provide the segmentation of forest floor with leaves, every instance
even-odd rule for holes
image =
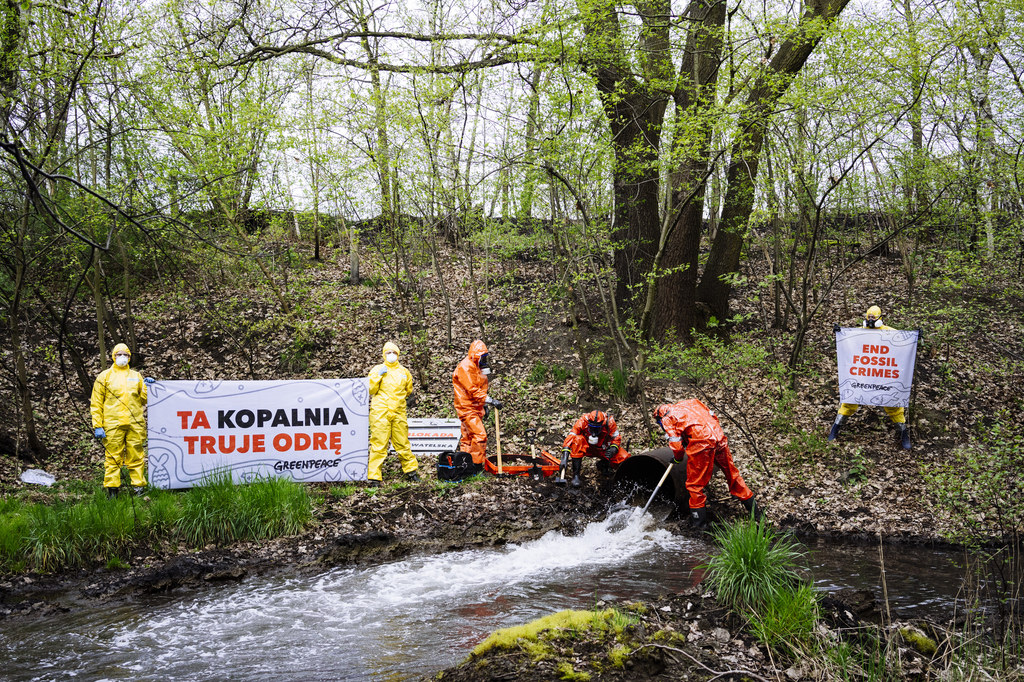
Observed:
[[[925,473],[946,466],[1004,411],[1023,406],[1024,301],[994,285],[950,284],[949,278],[918,273],[912,297],[897,258],[878,257],[863,263],[821,308],[811,325],[792,390],[774,369],[790,352],[793,330],[769,328],[770,289],[760,286],[760,265],[748,265],[733,308],[744,318],[732,329],[732,339],[763,353],[756,362],[708,353],[721,370],[710,374],[669,367],[643,379],[644,399],[579,386],[579,357],[563,296],[551,291],[552,266],[527,256],[474,264],[480,290],[474,295],[464,257],[446,253],[440,272],[422,277],[421,285],[428,291],[422,318],[365,255],[363,284],[348,285],[345,253],[291,273],[282,285],[295,308],[285,316],[266,288],[223,285],[215,271],[157,284],[133,301],[138,343],[132,366],[157,379],[277,379],[363,376],[379,360],[383,342],[395,339],[414,374],[419,400],[410,417],[453,417],[450,374],[474,338],[487,339],[495,370],[490,393],[504,402],[501,440],[505,452],[527,452],[524,430],[535,426],[541,446],[555,452],[574,419],[593,408],[613,412],[631,452],[658,446],[649,412],[654,405],[696,396],[720,413],[736,463],[774,526],[807,535],[891,542],[939,543],[958,522],[936,506]],[[577,491],[524,479],[484,479],[451,486],[437,484],[433,457],[421,459],[422,482],[334,495],[329,485],[314,485],[315,520],[304,534],[268,542],[197,549],[163,543],[134,549],[125,569],[106,569],[99,556],[95,566],[54,575],[30,573],[2,578],[0,594],[7,615],[39,615],[71,608],[83,601],[133,598],[195,582],[235,580],[254,573],[279,570],[313,571],[347,563],[385,561],[409,554],[524,541],[555,529],[572,534],[607,512],[611,484],[586,463],[584,486]],[[39,430],[48,454],[34,465],[16,455],[21,446],[13,429],[4,435],[0,480],[2,495],[43,501],[81,494],[83,483],[102,479],[102,450],[91,438],[87,393],[57,355],[56,338],[28,339]],[[825,441],[838,403],[833,323],[856,327],[867,305],[881,305],[887,325],[922,329],[910,416],[914,448],[902,451],[883,411],[866,408],[850,419],[838,442]],[[616,363],[597,292],[585,288],[590,309],[578,319],[592,371],[608,382]],[[96,356],[95,323],[88,306],[72,307],[71,329],[82,348]],[[711,513],[734,517],[739,510],[717,473],[709,489]],[[52,489],[22,484],[18,475],[32,467],[44,469],[59,480]],[[13,386],[5,376],[0,416],[7,425],[17,424]],[[461,673],[445,679],[502,679],[488,674]],[[751,649],[733,629],[726,641],[741,641],[736,653]],[[389,457],[385,478],[398,479],[397,464]],[[669,521],[680,532],[689,532],[678,518]],[[441,291],[452,301],[449,316]],[[94,375],[107,365],[96,361]]]

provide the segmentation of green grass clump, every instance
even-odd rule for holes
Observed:
[[[800,583],[796,570],[796,561],[800,553],[792,541],[779,538],[769,526],[746,519],[715,531],[714,537],[721,550],[706,563],[707,578],[715,589],[719,601],[738,613],[747,617],[750,629],[758,640],[776,652],[795,657],[810,648],[818,615],[817,602],[811,586]]]
[[[795,568],[800,553],[792,541],[777,538],[773,530],[766,524],[760,524],[746,519],[714,531],[713,536],[720,549],[704,566],[707,571],[706,578],[715,589],[718,599],[727,606],[738,612],[761,611],[784,590],[792,589],[799,581]]]
[[[329,490],[329,496],[334,499],[344,499],[351,496],[361,489],[360,487],[350,483],[342,486],[332,486]]]
[[[53,506],[34,504],[24,507],[18,515],[25,519],[24,554],[27,566],[42,571],[54,571],[83,564],[96,554],[107,554],[123,551],[130,543],[136,531],[136,519],[131,508],[99,493],[76,504],[57,504]]]
[[[291,480],[280,478],[261,479],[244,486],[235,485],[229,472],[221,472],[210,477],[201,486],[188,490],[181,502],[181,516],[176,525],[177,534],[190,544],[199,545],[210,543],[224,544],[244,540],[258,540],[297,533],[312,517],[312,503],[304,488]]]
[[[101,561],[112,567],[120,566],[132,547],[151,541],[184,541],[194,546],[274,537],[299,532],[312,519],[312,502],[302,485],[283,479],[262,480],[248,486],[236,486],[225,476],[210,481],[210,485],[192,489],[184,494],[150,489],[144,497],[119,496],[109,499],[102,488],[94,485],[92,494],[80,499],[46,504],[6,499],[0,509],[0,571],[14,573],[28,570],[57,571]]]
[[[793,589],[783,589],[773,594],[759,612],[754,613],[750,620],[749,626],[752,632],[759,641],[775,651],[797,656],[811,641],[818,615],[817,602],[812,589],[807,585],[801,585]]]

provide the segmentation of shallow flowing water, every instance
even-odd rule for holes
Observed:
[[[650,514],[628,509],[612,512],[606,520],[590,524],[582,535],[567,537],[556,531],[522,545],[413,558],[376,566],[336,569],[309,578],[265,577],[116,606],[107,606],[25,623],[4,623],[0,639],[0,680],[86,679],[179,680],[403,680],[428,675],[461,661],[489,632],[568,608],[590,608],[600,599],[647,598],[690,587],[702,577],[694,567],[706,559],[710,547],[698,539],[677,536],[659,527]],[[901,549],[901,559],[886,557],[886,582],[891,602],[896,594],[900,611],[924,610],[934,617],[950,610],[959,585],[955,555],[915,549],[916,559]],[[806,562],[819,589],[849,587],[881,590],[878,549],[829,547],[809,553]]]

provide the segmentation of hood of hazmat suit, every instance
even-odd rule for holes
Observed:
[[[660,414],[662,427],[669,437],[669,444],[674,452],[684,449],[688,455],[709,448],[714,448],[718,443],[727,441],[718,419],[700,400],[691,399],[657,408],[655,414]]]
[[[488,378],[482,373],[479,363],[480,357],[489,352],[482,340],[477,339],[472,342],[467,355],[457,366],[453,374],[454,404],[458,415],[477,413],[482,416],[488,390]]]

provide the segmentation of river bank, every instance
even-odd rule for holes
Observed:
[[[322,493],[316,521],[305,533],[264,543],[244,543],[229,547],[210,547],[184,552],[174,547],[162,552],[134,551],[127,568],[86,570],[56,575],[24,575],[2,581],[3,613],[11,626],[51,623],[53,618],[74,618],[79,610],[140,613],[183,599],[184,612],[197,592],[212,595],[254,590],[258,585],[294,582],[315,584],[340,568],[383,570],[408,558],[525,544],[555,530],[558,537],[574,537],[598,519],[622,513],[613,502],[631,497],[628,492],[610,489],[610,479],[589,480],[580,490],[524,479],[483,479],[441,485],[429,480],[416,484],[397,483],[379,490],[361,488],[344,497],[332,495],[329,487],[313,489]],[[752,679],[822,679],[814,667],[792,669],[755,640],[743,619],[719,605],[698,572],[691,573],[692,586],[661,596],[623,602],[599,600],[589,606],[597,611],[610,608],[629,616],[622,630],[576,628],[544,634],[544,652],[527,642],[481,651],[439,674],[439,680],[546,679],[709,679],[728,670]],[[874,595],[861,591],[840,599],[824,599],[823,628],[834,637],[849,636],[883,622],[882,606]],[[897,637],[891,649],[909,669],[927,670],[924,656]],[[656,525],[682,538],[691,535],[684,519],[672,516]],[[714,502],[722,520],[734,518],[742,509],[729,499]],[[660,519],[669,509],[661,502],[654,509]],[[566,588],[576,589],[571,573],[565,574]],[[900,543],[891,543],[891,551],[899,552]]]
[[[108,568],[100,557],[89,567],[52,574],[29,572],[0,579],[0,617],[26,616],[68,610],[83,602],[133,599],[141,595],[172,592],[175,588],[200,583],[236,580],[252,575],[280,572],[314,572],[345,565],[388,562],[412,554],[426,554],[523,542],[541,537],[553,529],[572,536],[588,523],[603,518],[614,504],[646,497],[647,492],[615,489],[612,478],[588,469],[589,478],[581,488],[558,485],[547,479],[477,477],[461,483],[438,482],[425,466],[421,483],[395,482],[380,489],[357,486],[310,485],[314,503],[314,521],[304,533],[269,541],[194,548],[159,541],[133,548],[122,567]],[[778,528],[805,538],[841,538],[851,541],[927,544],[942,544],[935,535],[871,535],[866,531],[851,533],[820,518],[792,523],[792,514],[782,515],[773,503],[764,504],[768,520]],[[738,517],[744,510],[725,494],[720,478],[716,477],[710,509],[714,518],[725,521]],[[673,511],[662,525],[680,535],[692,533],[684,517]],[[135,498],[138,505],[148,504],[149,499]]]

